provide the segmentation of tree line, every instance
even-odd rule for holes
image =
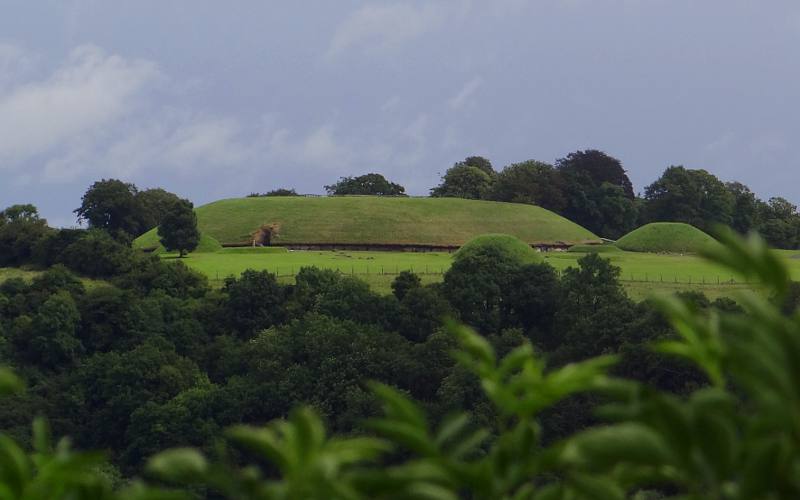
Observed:
[[[685,222],[712,233],[718,225],[731,227],[742,234],[756,230],[775,248],[793,249],[800,247],[800,216],[795,205],[780,196],[761,201],[746,185],[739,182],[724,182],[706,170],[674,166],[667,167],[660,177],[637,195],[624,167],[618,159],[598,150],[575,151],[551,164],[536,159],[511,164],[498,171],[487,158],[472,156],[456,163],[443,174],[440,184],[430,190],[431,197],[452,197],[539,205],[570,219],[602,237],[616,239],[639,226],[652,222]],[[329,195],[405,195],[404,187],[387,181],[381,174],[371,173],[362,176],[341,178],[338,182],[325,187]]]

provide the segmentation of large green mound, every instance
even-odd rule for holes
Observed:
[[[455,253],[454,258],[456,261],[482,254],[494,255],[496,253],[502,254],[521,263],[527,263],[540,262],[542,258],[539,252],[515,236],[504,234],[488,234],[479,236],[474,238],[464,245]]]
[[[146,233],[135,240],[133,244],[134,248],[147,249],[152,249],[153,253],[158,254],[165,253],[166,249],[160,243],[158,235],[155,229]],[[223,249],[221,244],[214,238],[202,232],[198,246],[192,253],[212,253]]]
[[[659,222],[647,224],[627,234],[616,242],[616,246],[626,251],[660,253],[697,253],[717,244],[716,240],[704,232],[688,224],[682,223],[675,223]]]
[[[196,211],[200,230],[224,244],[244,244],[252,242],[254,235],[262,229],[269,230],[272,244],[354,244],[460,246],[477,235],[489,233],[503,233],[515,236],[529,244],[574,244],[599,240],[594,234],[578,225],[548,210],[531,205],[447,198],[409,198],[399,197],[339,196],[333,197],[258,197],[222,200],[198,207]],[[151,234],[147,233],[139,238],[153,240]]]

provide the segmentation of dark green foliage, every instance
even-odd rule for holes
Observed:
[[[135,290],[138,294],[145,295],[153,291],[162,291],[173,297],[185,298],[192,297],[202,297],[208,290],[208,280],[206,276],[192,269],[180,262],[165,262],[156,256],[140,256],[134,259],[130,272],[114,278],[113,282],[122,288]]]
[[[34,256],[33,260],[38,264],[48,267],[60,263],[64,263],[64,251],[71,245],[87,235],[87,231],[82,229],[58,229],[47,232],[44,237],[39,240],[34,249]]]
[[[402,301],[406,294],[411,290],[421,286],[421,279],[415,273],[408,271],[402,271],[394,280],[391,285],[392,290],[394,295],[397,299]]]
[[[444,277],[442,292],[458,313],[461,320],[485,334],[500,332],[501,327],[514,323],[511,317],[517,316],[516,307],[513,302],[509,302],[512,292],[512,283],[519,285],[517,281],[521,269],[539,257],[530,247],[512,237],[501,235],[490,235],[486,237],[478,237],[460,249],[456,255],[453,264]]]
[[[159,188],[154,188],[142,191],[138,191],[135,195],[135,201],[137,202],[136,215],[139,222],[138,234],[142,234],[151,229],[160,225],[165,214],[167,214],[173,205],[181,199],[178,196],[163,189]]]
[[[726,187],[733,197],[731,228],[744,235],[751,230],[756,228],[759,222],[759,201],[753,192],[746,186],[738,182],[727,182]]]
[[[372,397],[362,385],[363,380],[377,379],[411,390],[409,382],[416,367],[410,354],[412,345],[399,336],[371,327],[318,315],[309,315],[284,327],[265,331],[248,345],[242,359],[247,367],[247,400],[244,418],[249,421],[267,419],[286,414],[293,407],[301,403],[313,405],[327,417],[334,429],[346,431],[355,428],[362,417],[377,411]]]
[[[227,322],[237,335],[244,338],[250,338],[260,331],[280,323],[286,319],[286,314],[282,306],[284,302],[285,288],[278,284],[274,274],[264,271],[245,270],[239,278],[226,278],[222,291],[226,294],[225,311],[227,318]]]
[[[772,198],[766,203],[758,201],[758,231],[770,245],[776,248],[794,249],[800,247],[800,214],[798,214],[796,206],[783,198]]]
[[[800,319],[785,308],[795,293],[781,262],[756,236],[744,241],[723,232],[722,245],[709,250],[716,264],[763,283],[774,298],[743,294],[739,305],[694,294],[658,299],[657,310],[625,301],[615,280],[616,270],[595,253],[582,258],[580,268],[566,272],[555,294],[575,317],[556,312],[556,330],[565,329],[547,364],[517,328],[484,337],[455,325],[416,344],[379,327],[308,312],[325,292],[346,282],[334,274],[308,270],[290,298],[292,314],[303,317],[267,330],[245,343],[226,336],[209,343],[208,359],[225,357],[222,384],[211,384],[194,361],[175,352],[168,339],[225,293],[204,299],[169,297],[157,290],[143,297],[131,290],[124,325],[110,328],[143,332],[135,347],[115,346],[80,360],[73,370],[55,374],[27,365],[21,367],[32,386],[22,395],[20,379],[0,367],[0,395],[14,395],[0,412],[5,433],[0,436],[0,489],[10,498],[188,498],[190,492],[217,498],[521,498],[796,498],[800,493],[796,472],[800,459],[796,427],[800,405],[796,371],[800,348]],[[34,284],[11,280],[0,285],[0,334],[40,331],[35,344],[64,359],[57,333],[83,331],[85,312],[94,318],[124,310],[124,297],[85,294],[61,268]],[[60,432],[69,432],[79,445],[106,449],[125,475],[134,475],[145,457],[165,446],[179,446],[150,458],[145,474],[160,486],[149,491],[139,479],[127,484],[99,455],[73,453],[65,440],[53,447],[45,421],[35,419],[33,437],[16,442],[19,421],[47,412]],[[532,283],[531,291],[519,291],[518,301],[554,285],[546,267],[515,262],[521,285]],[[414,295],[434,305],[434,287],[414,287],[405,292],[403,308]],[[455,338],[459,342],[457,368],[445,360]],[[199,321],[176,345],[201,334]],[[184,492],[167,492],[164,484],[180,485]],[[86,342],[109,336],[85,335]],[[191,358],[205,357],[193,348]]]
[[[78,273],[89,277],[106,278],[126,273],[132,268],[135,258],[133,250],[128,246],[112,238],[106,231],[98,230],[89,230],[82,237],[65,248],[60,258],[66,266]]]
[[[163,403],[189,388],[208,384],[207,380],[192,361],[179,356],[165,342],[151,342],[126,352],[114,352],[97,354],[86,360],[75,372],[70,379],[69,395],[65,395],[63,412],[75,415],[75,422],[82,423],[75,431],[74,438],[84,446],[97,449],[110,449],[121,453],[127,445],[126,433],[130,420],[136,410],[148,402]]]
[[[260,193],[252,193],[247,196],[250,197],[257,197],[280,196],[298,196],[298,193],[293,188],[289,189],[285,188],[279,188],[267,192],[262,194]]]
[[[453,312],[449,304],[438,291],[430,287],[414,287],[409,289],[404,293],[400,303],[401,307],[397,328],[400,334],[407,339],[414,342],[423,342],[441,326],[444,319],[452,316]]]
[[[74,211],[79,221],[86,221],[90,227],[106,230],[114,236],[122,234],[133,238],[145,231],[139,217],[140,205],[137,199],[138,190],[135,185],[115,179],[103,179],[92,184],[83,196],[81,206]]]
[[[40,241],[46,237],[50,231],[45,220],[39,217],[37,209],[32,205],[13,205],[0,212],[0,266],[18,266],[33,261],[34,252]]]
[[[534,160],[529,160],[524,162],[508,165],[496,175],[489,198],[495,201],[535,204],[558,213],[562,211],[566,204],[563,191],[562,178],[556,170],[551,165]]]
[[[430,194],[433,197],[454,197],[472,199],[486,199],[490,191],[492,184],[492,176],[482,169],[478,167],[468,165],[465,163],[456,163],[454,166],[447,170],[440,185],[431,189]]]
[[[405,188],[398,184],[390,182],[381,174],[373,173],[369,173],[355,177],[342,177],[337,183],[330,185],[326,185],[325,188],[329,195],[366,195],[389,196],[405,196]]]
[[[630,199],[634,199],[634,194],[632,184],[619,160],[597,150],[581,150],[569,154],[564,158],[557,160],[556,165],[561,173],[569,175],[579,173],[587,175],[594,186],[600,186],[606,183],[621,188],[624,196]]]
[[[181,199],[172,203],[162,217],[161,223],[158,227],[158,234],[160,243],[169,251],[178,251],[180,258],[197,248],[200,241],[200,233],[197,226],[197,217],[193,209],[193,205],[190,201]]]
[[[672,166],[667,168],[659,179],[645,188],[645,197],[647,201],[646,214],[648,221],[685,222],[708,232],[714,229],[717,224],[730,225],[733,221],[735,197],[723,182],[705,170],[695,170],[687,169],[682,166]]]

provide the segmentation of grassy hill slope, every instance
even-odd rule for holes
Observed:
[[[304,243],[441,245],[461,245],[478,235],[488,233],[502,233],[514,235],[527,243],[576,243],[598,240],[593,233],[558,215],[538,206],[448,198],[410,198],[348,196],[344,197],[273,197],[225,199],[196,208],[200,230],[224,244],[249,242],[254,231],[265,225],[275,226],[277,230],[272,239],[273,243],[297,244]],[[147,246],[142,243],[152,241],[154,236],[148,233],[137,239],[137,246]]]
[[[716,240],[704,232],[688,224],[660,222],[647,224],[625,235],[616,242],[616,246],[627,251],[659,253],[697,253],[710,246],[717,244]]]

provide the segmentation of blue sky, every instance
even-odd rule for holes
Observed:
[[[0,0],[0,205],[33,202],[53,224],[68,225],[86,187],[98,178],[119,177],[145,188],[160,186],[200,203],[284,186],[315,193],[341,176],[377,171],[406,186],[410,194],[425,194],[453,162],[473,154],[488,156],[497,168],[530,158],[551,162],[577,149],[599,148],[621,159],[639,192],[671,164],[708,169],[725,180],[741,180],[763,197],[781,195],[800,203],[800,149],[793,147],[800,135],[800,3],[792,1],[696,0],[646,0],[346,1],[72,1]]]

